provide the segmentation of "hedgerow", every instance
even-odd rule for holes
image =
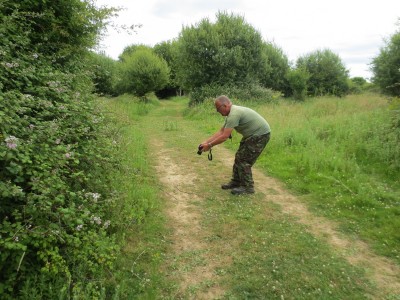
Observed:
[[[3,1],[0,7],[2,22],[0,26],[0,230],[0,294],[2,299],[22,297],[28,295],[39,298],[79,297],[83,295],[95,297],[101,293],[98,287],[89,283],[104,270],[111,268],[118,247],[112,234],[114,223],[109,212],[115,204],[107,175],[116,164],[110,153],[114,144],[108,136],[102,114],[97,110],[91,94],[92,88],[89,72],[85,64],[85,57],[89,47],[95,43],[104,19],[110,15],[111,10],[97,10],[89,1],[63,0],[57,2],[36,0],[27,2]]]

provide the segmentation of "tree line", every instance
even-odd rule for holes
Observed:
[[[132,45],[125,48],[116,62],[104,54],[93,54],[93,61],[97,71],[94,79],[98,93],[116,95],[127,92],[142,97],[149,92],[157,92],[161,97],[184,92],[191,97],[192,102],[201,102],[208,97],[213,97],[222,90],[232,96],[269,99],[274,92],[284,96],[302,100],[308,96],[334,95],[339,97],[351,93],[357,93],[372,85],[361,77],[349,78],[349,72],[339,56],[329,49],[317,50],[298,58],[294,64],[290,62],[283,50],[273,43],[264,41],[260,33],[247,23],[243,17],[218,11],[214,24],[207,18],[202,19],[198,24],[183,27],[177,39],[161,42],[152,47],[144,45]],[[372,60],[373,83],[385,94],[399,95],[400,67],[399,61],[400,57],[398,49],[400,33],[395,33],[377,57]]]

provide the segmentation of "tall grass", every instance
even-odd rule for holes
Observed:
[[[365,94],[338,98],[328,97],[309,99],[304,102],[283,101],[263,104],[257,103],[244,103],[256,110],[268,120],[272,129],[271,141],[256,165],[270,174],[283,180],[288,186],[299,194],[318,213],[339,221],[342,230],[359,236],[369,242],[377,252],[400,261],[399,245],[400,237],[400,165],[400,146],[399,135],[393,125],[387,99],[374,94]],[[205,132],[213,132],[223,124],[223,118],[216,112],[212,102],[207,102],[186,112],[186,116],[198,122]],[[237,148],[237,143],[241,140],[239,135],[233,144],[227,143],[232,148]]]
[[[119,170],[110,170],[115,174],[114,187],[120,201],[113,210],[116,219],[120,222],[116,229],[120,237],[119,242],[123,248],[122,255],[118,257],[116,271],[110,276],[104,297],[108,299],[133,299],[140,296],[146,299],[153,299],[157,289],[148,289],[147,286],[150,282],[156,286],[162,286],[161,279],[156,269],[159,265],[160,256],[154,254],[162,252],[163,244],[159,242],[160,238],[164,229],[164,217],[158,213],[160,205],[157,182],[154,177],[154,172],[149,165],[149,154],[145,133],[140,127],[141,118],[145,117],[149,111],[159,104],[158,99],[152,98],[145,103],[131,96],[125,95],[111,99],[102,98],[99,102],[104,110],[109,113],[109,118],[115,130],[115,143],[119,146],[115,154],[119,159]]]

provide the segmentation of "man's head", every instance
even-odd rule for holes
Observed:
[[[222,96],[217,97],[214,103],[217,111],[218,112],[223,116],[225,116],[229,115],[232,104],[232,103],[228,97],[224,95],[220,95]]]

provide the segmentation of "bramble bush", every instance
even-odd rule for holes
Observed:
[[[89,1],[63,0],[54,3],[39,0],[26,2],[3,1],[0,7],[0,15],[3,21],[0,27],[0,231],[0,294],[2,299],[13,299],[27,295],[33,298],[47,298],[98,297],[101,291],[98,285],[92,284],[100,273],[112,267],[118,246],[112,233],[115,224],[110,211],[115,203],[110,187],[109,171],[117,165],[111,155],[113,144],[110,138],[101,113],[95,107],[91,93],[92,85],[85,59],[88,47],[96,42],[96,36],[101,28],[103,19],[110,15],[111,10],[97,10]]]

